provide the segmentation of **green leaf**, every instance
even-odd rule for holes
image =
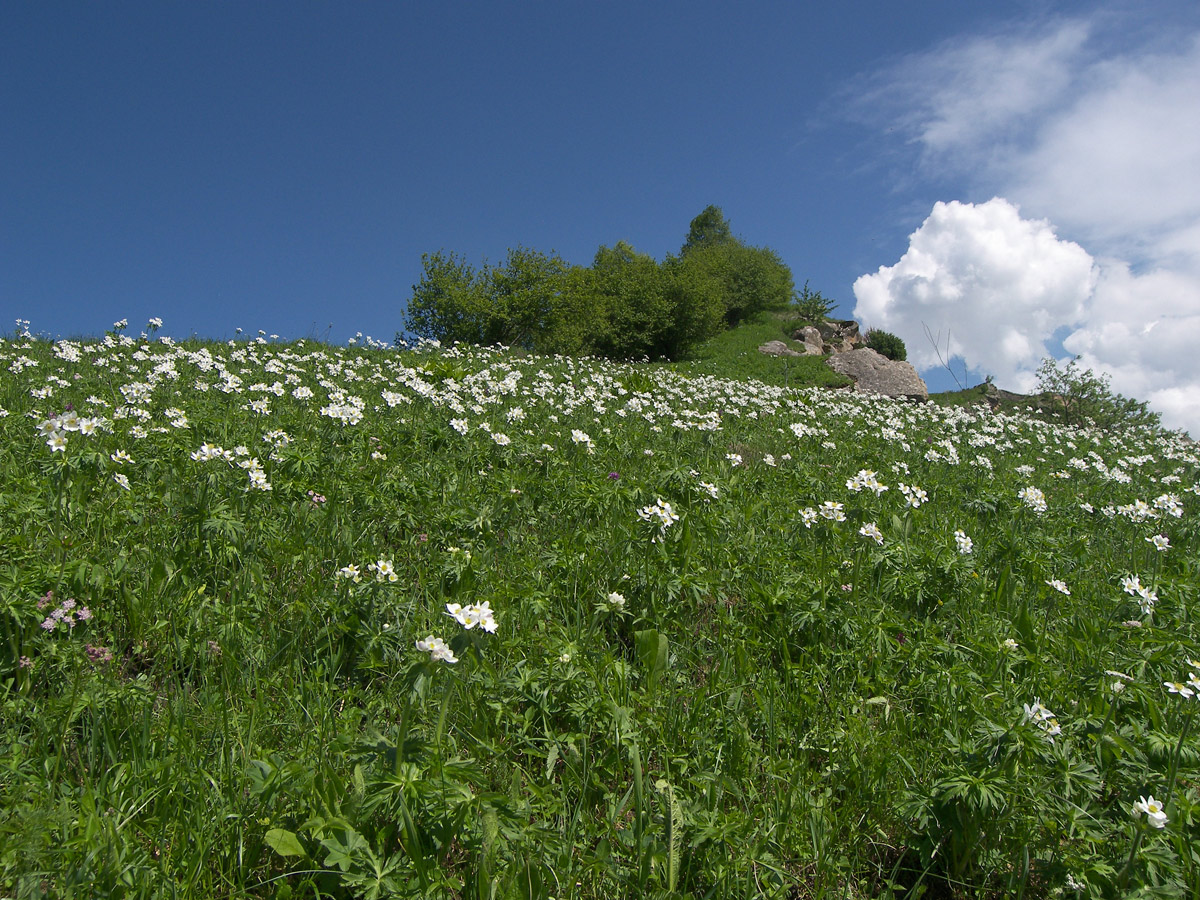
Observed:
[[[296,856],[303,857],[307,854],[295,833],[282,829],[272,829],[265,834],[265,842],[278,854],[285,857],[291,857]]]
[[[666,636],[653,629],[635,632],[636,650],[638,657],[647,673],[647,692],[652,693],[656,690],[658,681],[667,668],[668,646],[668,640]]]

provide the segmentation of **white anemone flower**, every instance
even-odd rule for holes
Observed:
[[[452,664],[458,662],[458,659],[443,639],[430,635],[425,639],[416,641],[415,645],[417,650],[430,653],[432,661],[442,661]]]
[[[1152,796],[1140,798],[1134,805],[1135,813],[1146,815],[1148,823],[1154,828],[1163,829],[1167,823],[1167,817],[1163,804]]]

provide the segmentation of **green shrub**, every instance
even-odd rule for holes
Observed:
[[[867,333],[865,341],[867,347],[894,361],[905,361],[907,354],[905,344],[901,338],[891,333],[877,329],[873,329]]]
[[[1037,372],[1039,393],[1060,408],[1065,419],[1070,425],[1088,421],[1101,428],[1149,426],[1154,427],[1161,425],[1161,415],[1150,410],[1146,402],[1128,398],[1112,390],[1108,373],[1098,375],[1091,369],[1082,369],[1077,356],[1060,369],[1058,362],[1051,358],[1044,358]]]
[[[820,291],[810,291],[807,279],[800,291],[796,292],[794,300],[801,318],[811,322],[818,323],[828,318],[835,305],[834,301],[823,296]]]

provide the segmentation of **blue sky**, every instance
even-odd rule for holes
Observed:
[[[691,218],[710,203],[720,205],[742,239],[777,250],[797,278],[839,301],[841,311],[900,334],[937,386],[922,328],[950,335],[961,362],[1021,389],[1044,353],[1078,353],[1113,374],[1115,386],[1153,401],[1181,422],[1200,424],[1200,372],[1182,365],[1146,376],[1162,345],[1131,351],[1144,317],[1164,321],[1158,334],[1200,336],[1200,154],[1200,128],[1189,80],[1200,72],[1200,7],[1190,0],[1137,3],[691,3],[6,3],[0,12],[0,328],[24,317],[36,333],[97,335],[123,317],[135,328],[157,315],[172,336],[229,337],[236,329],[343,341],[358,331],[391,340],[425,252],[446,248],[477,262],[522,243],[588,265],[598,245],[624,240],[657,257],[679,250]],[[1105,136],[1148,130],[1144,142],[1100,154]],[[1139,316],[1113,332],[1113,310],[1133,307]]]

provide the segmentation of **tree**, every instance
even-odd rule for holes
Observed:
[[[1082,369],[1077,356],[1061,368],[1056,360],[1047,357],[1043,360],[1037,372],[1039,393],[1051,395],[1051,399],[1060,404],[1067,424],[1076,424],[1088,421],[1100,428],[1127,427],[1159,427],[1161,422],[1161,414],[1149,410],[1148,404],[1113,392],[1110,386],[1110,376],[1106,373],[1098,375],[1091,369]]]
[[[697,344],[719,333],[724,326],[725,302],[723,285],[685,258],[668,256],[660,268],[664,296],[670,312],[667,326],[661,334],[657,347],[659,355],[672,359],[682,358]]]
[[[810,291],[807,279],[802,288],[795,294],[795,300],[800,316],[804,319],[815,324],[825,321],[833,310],[835,305],[834,301],[823,296],[820,291]]]
[[[709,205],[691,221],[688,234],[680,254],[685,255],[692,251],[705,247],[724,244],[739,243],[733,236],[729,225],[721,209],[713,205]]]
[[[593,354],[606,344],[609,326],[609,315],[607,299],[597,288],[593,271],[587,267],[571,265],[563,277],[561,291],[548,319],[544,333],[539,341],[539,352],[550,354],[577,355]]]
[[[639,253],[624,240],[611,247],[602,246],[597,250],[592,267],[594,289],[602,296],[607,315],[603,339],[597,349],[600,354],[611,358],[630,359],[659,356],[660,337],[669,325],[670,304],[664,293],[664,283],[657,263],[650,255]]]
[[[680,258],[699,269],[720,284],[724,299],[726,325],[733,327],[767,309],[783,309],[791,302],[794,291],[793,274],[772,249],[749,246],[733,235],[729,224],[720,208],[711,204],[692,220],[687,237],[680,252]]]
[[[573,283],[569,277],[572,267],[556,255],[520,247],[510,250],[503,264],[495,267],[484,266],[478,271],[452,253],[440,252],[422,255],[423,275],[413,291],[406,314],[406,327],[420,336],[445,341],[458,341],[475,344],[516,346],[533,351],[544,351],[552,334],[565,320],[559,309],[573,301],[566,295]],[[573,343],[560,331],[553,339],[565,343]]]
[[[504,263],[490,270],[485,281],[485,290],[490,307],[489,326],[484,343],[511,346],[533,351],[540,350],[549,329],[555,310],[562,302],[569,265],[553,252],[548,255],[539,251],[519,247],[509,250]]]
[[[785,309],[794,295],[794,280],[790,269],[772,249],[739,245],[723,248],[729,254],[730,264],[726,270],[726,283],[725,320],[728,325],[735,326],[764,311]]]
[[[589,269],[570,265],[555,254],[519,247],[509,250],[502,265],[475,269],[454,254],[443,251],[422,255],[423,277],[414,287],[405,318],[409,331],[438,340],[514,346],[540,353],[595,354],[622,359],[682,357],[697,343],[714,335],[726,324],[735,325],[765,309],[785,308],[795,290],[790,270],[771,249],[746,246],[732,234],[720,208],[711,205],[692,221],[687,240],[678,258],[670,256],[661,264],[622,241],[611,247],[600,246]]]
[[[485,344],[489,328],[489,306],[484,285],[485,279],[463,260],[452,253],[438,252],[422,254],[422,277],[415,286],[405,314],[405,325],[411,331],[427,339]]]

